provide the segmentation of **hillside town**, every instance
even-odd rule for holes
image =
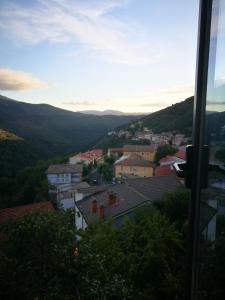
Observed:
[[[115,226],[119,227],[125,215],[131,217],[135,209],[161,198],[163,194],[174,191],[178,188],[183,186],[183,179],[178,176],[174,166],[175,162],[181,164],[185,163],[185,153],[186,149],[184,143],[186,139],[183,135],[175,136],[170,133],[159,135],[154,135],[152,130],[145,130],[142,132],[135,132],[135,139],[149,138],[150,145],[130,144],[126,144],[122,147],[109,148],[105,149],[91,149],[87,151],[70,156],[67,163],[62,164],[50,165],[46,171],[46,175],[49,183],[50,188],[49,192],[51,200],[55,207],[65,209],[73,208],[76,212],[76,227],[79,229],[85,229],[91,221],[98,219],[106,220],[113,219]],[[168,154],[165,151],[165,155],[156,162],[157,151],[166,145],[173,150],[173,154]],[[119,131],[118,134],[126,139],[130,132],[124,131]]]
[[[54,164],[50,164],[45,172],[49,186],[49,194],[50,202],[47,202],[40,206],[36,204],[32,205],[17,207],[15,211],[6,209],[1,212],[3,219],[7,219],[8,215],[16,217],[37,209],[73,209],[75,213],[75,224],[77,229],[84,229],[92,222],[99,219],[105,221],[112,219],[116,229],[121,225],[125,216],[131,218],[136,209],[146,205],[150,205],[155,201],[162,198],[163,195],[169,192],[173,192],[184,186],[184,178],[177,170],[177,165],[181,166],[185,164],[186,160],[186,146],[189,138],[183,134],[175,132],[164,132],[157,134],[147,127],[143,127],[142,122],[138,122],[130,125],[126,130],[119,129],[114,131],[108,132],[107,136],[116,138],[123,141],[123,146],[119,147],[95,148],[69,156],[67,162]],[[213,232],[214,212],[213,206],[206,206],[210,216],[208,221],[204,226],[204,230],[210,239],[214,239],[215,232]]]
[[[49,192],[52,208],[65,210],[69,209],[73,209],[75,213],[75,225],[78,230],[87,228],[89,224],[99,219],[105,222],[112,219],[115,228],[119,228],[123,222],[125,217],[131,218],[137,209],[152,203],[162,198],[166,193],[173,192],[185,185],[183,177],[179,175],[175,167],[176,164],[185,164],[186,156],[186,146],[184,145],[185,137],[181,136],[178,144],[178,138],[173,139],[174,143],[171,145],[169,140],[165,140],[166,135],[164,132],[157,141],[152,142],[148,145],[132,144],[126,144],[122,147],[108,148],[107,150],[99,149],[93,149],[70,156],[67,163],[59,164],[51,164],[45,172],[49,183]],[[208,212],[209,217],[202,230],[211,239],[215,239],[215,234],[213,225],[215,213],[213,206],[208,206],[205,208]],[[160,150],[168,147],[174,150],[172,154],[163,153],[161,158],[157,160],[157,154]],[[19,212],[15,210],[15,214],[23,214],[26,209],[22,207]],[[43,209],[49,209],[49,203],[40,208]],[[2,217],[7,219],[7,208]],[[151,138],[156,136],[150,131]],[[36,205],[27,209],[36,209]]]
[[[190,138],[186,136],[185,135],[185,134],[174,131],[170,131],[158,133],[154,133],[152,129],[143,126],[143,122],[141,121],[136,122],[138,123],[133,123],[129,125],[126,129],[121,129],[108,132],[107,135],[110,137],[115,137],[129,140],[132,142],[145,142],[151,144],[161,145],[166,144],[171,144],[178,147],[187,144],[188,140],[190,140]]]

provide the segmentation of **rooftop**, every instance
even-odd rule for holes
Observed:
[[[71,165],[73,164],[53,164],[55,165],[50,165],[46,171],[46,174],[50,174],[67,173],[82,173],[83,167],[81,164]]]
[[[181,150],[180,150],[173,155],[181,159],[186,160],[186,149],[185,151]]]
[[[87,188],[91,186],[86,182],[79,182],[75,183],[63,184],[58,187],[58,191],[68,191],[77,190],[81,188]]]
[[[171,165],[163,165],[165,166],[160,166],[156,167],[155,172],[155,176],[160,176],[170,174],[172,170],[171,169]]]
[[[108,150],[111,152],[122,152],[123,150],[123,148],[119,147],[121,148],[109,148]]]
[[[184,162],[184,160],[179,157],[174,155],[175,156],[170,155],[166,155],[168,156],[162,158],[162,160],[161,158],[159,162],[160,164],[165,163],[170,163],[172,164],[176,162],[179,163]]]
[[[129,186],[131,186],[140,193],[144,195],[151,200],[153,200],[161,198],[162,194],[167,193],[165,192],[170,192],[174,191],[177,187],[181,186],[181,183],[174,177],[170,175],[163,175],[165,176],[153,177],[142,177],[134,179],[127,179],[126,181]]]
[[[100,158],[102,155],[102,150],[100,149],[94,149],[86,152],[80,153],[70,158],[75,158],[77,157],[89,160],[92,160],[96,158]]]
[[[19,206],[9,208],[1,209],[0,212],[0,222],[3,222],[10,219],[14,219],[22,217],[26,215],[35,211],[40,210],[54,211],[54,207],[53,207],[51,202],[49,201],[47,202],[43,202],[35,203]]]
[[[149,167],[153,167],[153,166],[152,162],[142,159],[142,158],[135,154],[133,154],[126,156],[122,156],[120,159],[115,162],[115,165],[132,166],[138,166]]]
[[[124,145],[123,150],[123,152],[154,152],[156,149],[156,145]]]
[[[121,184],[112,185],[104,186],[103,190],[96,191],[83,198],[83,199],[77,202],[77,205],[85,219],[87,223],[88,223],[96,219],[99,215],[91,213],[91,205],[93,200],[96,200],[99,208],[102,204],[104,207],[104,218],[109,219],[110,217],[115,218],[130,212],[136,208],[152,201],[160,198],[164,193],[173,191],[180,185],[179,181],[175,178],[170,176],[163,176],[159,177],[139,178],[131,179],[127,179],[125,183]],[[116,203],[112,205],[108,205],[108,191],[115,193],[117,196]]]

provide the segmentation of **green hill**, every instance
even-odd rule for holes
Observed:
[[[0,128],[0,142],[8,140],[13,141],[17,141],[21,140],[19,141],[23,140],[23,139],[14,134],[10,132]]]
[[[155,133],[159,133],[165,131],[177,131],[186,133],[190,133],[192,129],[193,109],[193,103],[194,97],[190,97],[183,101],[151,114],[147,116],[142,119],[143,125],[152,129]]]
[[[127,123],[138,118],[138,116],[116,116],[112,115],[100,116],[91,115],[68,111],[44,104],[30,104],[13,100],[0,95],[0,127],[2,130],[0,133],[0,143],[1,167],[5,164],[4,171],[10,174],[19,169],[40,159],[47,159],[54,156],[83,150],[91,145],[108,131],[114,128]]]
[[[152,129],[156,133],[160,133],[164,131],[175,131],[188,134],[192,134],[193,110],[194,98],[193,96],[183,101],[151,114],[141,119],[143,121],[143,125]],[[218,139],[218,135],[220,135],[221,129],[225,124],[225,112],[208,112],[206,118],[207,130],[209,134],[216,134]]]
[[[127,130],[133,132],[141,130],[145,127],[152,129],[154,133],[159,133],[171,131],[174,131],[178,133],[183,133],[188,136],[192,136],[193,116],[193,111],[194,97],[192,96],[181,102],[170,106],[166,108],[153,113],[142,118],[138,120],[130,122],[129,124],[123,125],[117,128],[116,131],[123,130]],[[206,116],[206,122],[207,136],[211,136],[211,139],[221,139],[222,136],[224,140],[225,124],[225,112],[208,112]],[[106,149],[109,147],[120,147],[128,143],[144,143],[144,141],[138,141],[127,140],[123,138],[119,138],[117,135],[111,136],[106,136],[106,135],[98,141],[97,146],[102,147]],[[220,135],[222,131],[223,135]]]

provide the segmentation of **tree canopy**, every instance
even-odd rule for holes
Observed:
[[[1,256],[0,269],[0,299],[104,299],[108,300],[115,299],[154,299],[181,299],[182,289],[182,265],[184,254],[182,237],[173,223],[156,209],[153,208],[144,212],[137,211],[134,218],[125,220],[122,226],[118,230],[114,227],[113,222],[103,223],[99,222],[91,224],[85,231],[77,231],[74,225],[74,215],[73,211],[42,212],[34,213],[2,225],[0,229],[2,237],[0,245]]]
[[[155,157],[155,161],[158,163],[160,159],[168,155],[174,155],[172,154],[176,153],[177,149],[172,146],[168,144],[161,146],[157,148],[156,154]]]

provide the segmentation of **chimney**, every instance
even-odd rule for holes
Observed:
[[[97,213],[97,200],[93,200],[92,202],[91,209],[93,214]]]
[[[102,220],[104,217],[104,207],[102,204],[99,208],[99,216]]]
[[[110,206],[116,203],[116,198],[117,200],[116,194],[111,191],[109,191],[108,194],[108,205]]]

